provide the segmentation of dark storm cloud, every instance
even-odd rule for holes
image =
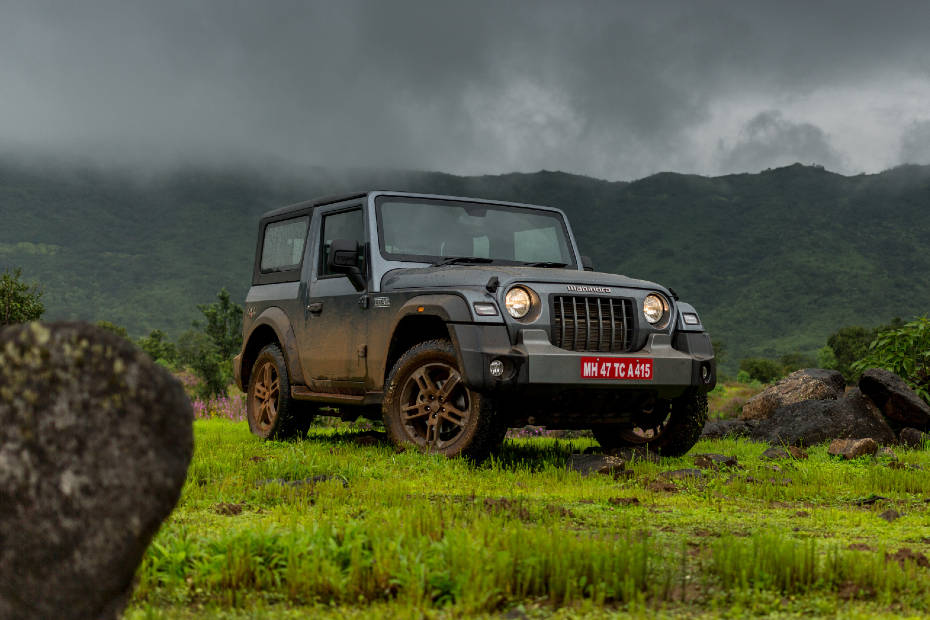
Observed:
[[[440,169],[455,172],[497,172],[551,168],[614,178],[630,178],[661,170],[724,172],[743,161],[716,151],[721,138],[763,168],[781,162],[788,146],[800,161],[839,165],[841,157],[816,129],[823,121],[785,112],[781,128],[757,138],[736,135],[746,122],[769,110],[787,109],[832,90],[889,92],[888,83],[926,82],[930,59],[926,37],[930,7],[925,3],[879,3],[617,2],[244,2],[0,2],[0,146],[85,154],[106,161],[167,165],[190,161],[286,161],[302,164]],[[845,105],[831,111],[828,102],[809,113],[843,120]],[[857,154],[843,152],[842,159],[857,167]]]
[[[759,114],[746,124],[740,134],[738,142],[732,146],[721,145],[721,167],[726,170],[736,172],[754,172],[766,167],[782,166],[797,162],[808,164],[818,164],[832,170],[843,168],[842,158],[831,145],[829,139],[821,129],[809,123],[794,123],[787,120],[777,111],[767,111]]]

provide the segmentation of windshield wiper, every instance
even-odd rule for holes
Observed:
[[[482,257],[464,257],[460,256],[458,257],[448,257],[440,261],[433,264],[433,266],[438,266],[469,263],[492,263],[494,259]]]
[[[539,262],[530,262],[525,264],[528,266],[534,267],[551,268],[562,268],[567,266],[567,263],[562,262],[543,261]]]

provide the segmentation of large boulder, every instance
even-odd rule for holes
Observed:
[[[864,372],[859,382],[859,387],[863,393],[871,399],[892,423],[899,427],[912,427],[924,431],[930,430],[930,406],[921,399],[906,383],[900,376],[883,369],[873,368]]]
[[[857,389],[852,389],[840,400],[807,400],[779,407],[768,418],[752,422],[747,433],[749,437],[775,444],[810,445],[833,439],[852,439],[871,438],[878,444],[896,444],[896,436],[876,407]]]
[[[748,420],[758,420],[767,418],[780,407],[808,400],[835,400],[844,393],[845,383],[842,375],[836,371],[820,369],[802,369],[788,375],[747,401],[742,410],[741,419]]]
[[[152,536],[177,503],[192,454],[192,408],[179,382],[126,340],[88,324],[45,324],[34,323],[0,329],[0,618],[114,618],[121,612],[130,594],[134,573]]]

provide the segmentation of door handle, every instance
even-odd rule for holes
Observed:
[[[312,314],[321,314],[323,307],[323,302],[316,302],[307,305],[307,310]]]

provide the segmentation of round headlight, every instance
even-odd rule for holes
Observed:
[[[643,312],[644,316],[649,323],[654,325],[660,323],[667,314],[669,310],[667,301],[662,296],[655,294],[650,294],[646,296],[643,305]]]
[[[517,319],[525,317],[530,310],[532,303],[531,296],[526,289],[519,287],[514,287],[508,291],[505,297],[505,305],[508,312],[511,316]]]

